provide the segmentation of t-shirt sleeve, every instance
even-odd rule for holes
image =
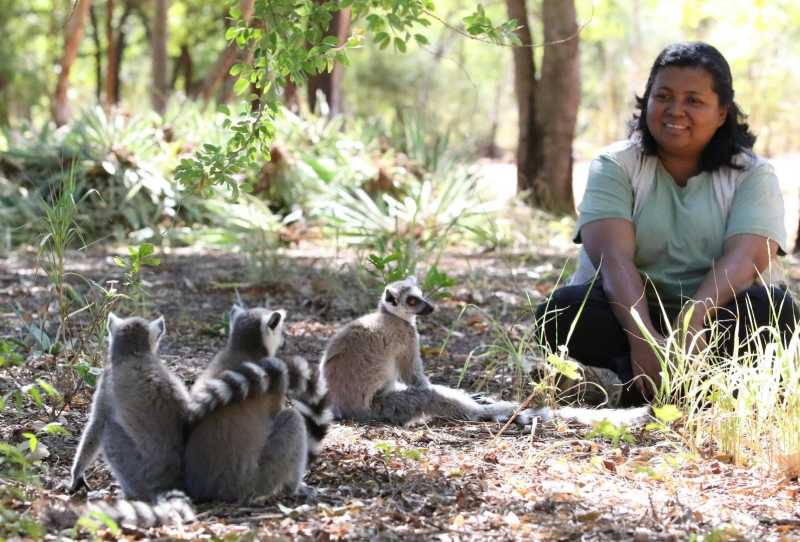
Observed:
[[[620,218],[632,221],[633,199],[631,180],[620,164],[608,155],[601,155],[592,161],[590,166],[587,184],[582,201],[579,206],[579,215],[576,227],[576,232],[573,240],[577,243],[581,243],[580,232],[581,228],[586,224],[597,220],[609,218]]]
[[[783,252],[787,252],[787,239],[784,218],[784,203],[778,179],[772,168],[769,164],[761,164],[753,169],[740,183],[736,189],[728,218],[725,235],[726,239],[738,234],[750,234],[759,235],[776,241]]]

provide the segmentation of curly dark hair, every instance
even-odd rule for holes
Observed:
[[[703,150],[700,159],[700,170],[710,172],[724,166],[741,169],[733,160],[734,156],[744,151],[750,152],[757,138],[750,130],[749,125],[745,122],[746,116],[735,102],[731,71],[728,62],[716,48],[704,42],[674,43],[663,49],[653,63],[643,97],[636,96],[636,110],[629,125],[629,136],[638,140],[645,154],[652,155],[657,154],[657,144],[646,124],[647,105],[655,78],[660,69],[667,67],[694,67],[704,69],[712,78],[714,91],[718,96],[720,105],[728,108],[726,119]]]

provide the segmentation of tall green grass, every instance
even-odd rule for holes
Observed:
[[[721,453],[740,465],[765,465],[789,473],[800,473],[800,328],[796,326],[790,337],[784,337],[775,323],[755,329],[748,329],[744,339],[735,341],[732,354],[728,355],[718,352],[723,340],[721,326],[714,322],[699,332],[705,340],[689,339],[685,323],[681,329],[671,329],[665,344],[657,347],[662,365],[662,381],[654,399],[654,404],[675,404],[686,417],[682,430],[690,444],[697,449]],[[734,331],[738,337],[739,328],[748,320],[741,314]],[[773,306],[773,323],[778,310]]]
[[[787,475],[797,475],[800,471],[800,326],[796,326],[791,336],[783,337],[775,323],[746,331],[742,340],[735,340],[732,354],[721,353],[722,328],[716,321],[694,334],[688,332],[689,314],[680,322],[667,327],[666,340],[659,345],[646,331],[637,312],[631,311],[640,329],[657,353],[661,366],[661,383],[655,388],[654,407],[673,405],[683,416],[673,427],[695,451],[720,456],[740,465],[765,467]],[[567,351],[552,352],[540,341],[531,340],[533,334],[529,332],[515,342],[504,336],[492,348],[518,360],[537,354],[547,365],[566,358]],[[541,321],[533,323],[532,329],[540,328],[546,319],[553,317],[552,311],[546,311]],[[777,307],[772,307],[772,321],[776,322]],[[745,315],[740,315],[739,325],[745,325]],[[556,363],[551,371],[560,372]]]

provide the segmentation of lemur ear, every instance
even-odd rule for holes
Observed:
[[[270,329],[275,330],[278,326],[285,318],[286,312],[282,310],[278,310],[280,311],[275,311],[270,314],[267,321],[267,325]]]
[[[414,286],[418,286],[418,282],[416,276],[412,275],[408,275],[410,276],[406,277],[405,282],[406,282]]]
[[[116,316],[113,312],[109,312],[107,320],[107,330],[110,336],[114,332],[122,322],[122,319]]]
[[[247,311],[244,308],[238,304],[234,303],[231,308],[229,312],[229,335],[233,331],[236,320]]]
[[[157,344],[161,339],[165,333],[165,320],[162,314],[158,319],[151,321],[148,325],[149,331],[151,335],[151,339],[154,344]]]

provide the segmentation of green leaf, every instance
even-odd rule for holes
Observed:
[[[377,255],[373,254],[368,256],[368,261],[379,271],[383,271],[386,265],[385,260]]]
[[[572,380],[582,380],[582,376],[578,370],[578,366],[577,362],[564,358],[554,353],[552,353],[547,356],[547,363],[551,365],[556,371],[558,373]]]
[[[390,12],[387,16],[387,20],[392,27],[398,30],[403,30],[405,25],[403,21],[396,15]]]
[[[620,441],[630,444],[634,444],[636,440],[635,438],[624,425],[618,426],[606,419],[595,424],[592,430],[587,435],[588,438],[600,437],[610,441],[614,447],[619,446]]]
[[[395,46],[397,50],[401,53],[405,53],[406,51],[406,44],[404,40],[399,37],[395,37]]]
[[[250,81],[245,78],[239,78],[234,85],[233,92],[238,96],[242,95],[249,89]]]
[[[684,414],[674,405],[668,404],[661,407],[653,407],[654,416],[660,421],[665,424],[671,423],[681,418]]]
[[[102,369],[93,367],[84,361],[82,361],[72,366],[72,370],[76,373],[83,383],[90,387],[95,388],[97,377],[102,373]]]
[[[377,33],[374,37],[374,41],[377,43],[381,44],[386,41],[390,40],[390,37],[388,33],[384,31]]]
[[[424,35],[420,34],[414,34],[414,38],[416,41],[420,46],[424,46],[429,44],[429,41]]]
[[[68,436],[72,433],[59,422],[51,422],[46,425],[38,431],[41,433],[45,433],[49,435],[55,435]]]
[[[147,256],[154,253],[155,249],[154,245],[149,243],[143,243],[139,248],[139,255],[142,256]]]
[[[39,387],[41,387],[49,397],[57,399],[61,399],[61,394],[50,384],[42,379],[37,379],[36,381]]]
[[[34,433],[26,432],[21,435],[26,438],[28,442],[28,447],[31,452],[35,452],[38,445],[38,439]]]
[[[42,408],[44,404],[40,391],[36,385],[29,385],[24,390],[27,394],[27,395],[31,397],[37,407]]]

